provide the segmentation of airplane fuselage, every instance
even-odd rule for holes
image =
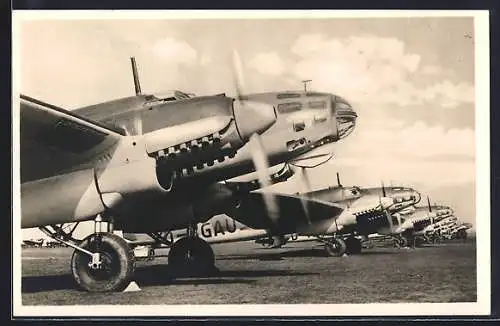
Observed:
[[[336,95],[324,93],[282,92],[253,94],[240,97],[242,100],[273,105],[276,109],[278,118],[274,125],[260,136],[262,148],[266,154],[269,166],[289,161],[302,155],[308,156],[311,151],[324,153],[332,151],[325,146],[349,135],[354,128],[357,115],[346,101]],[[231,105],[224,96],[196,97],[192,99],[172,100],[164,100],[144,95],[107,102],[78,109],[74,112],[89,118],[136,132],[135,121],[141,121],[143,132],[153,131],[166,126],[184,124],[192,120],[198,120],[218,115],[231,116]],[[180,184],[184,184],[188,187],[212,183],[237,177],[255,171],[255,163],[253,159],[254,144],[247,144],[236,152],[221,158],[198,164],[193,164],[192,169],[183,168],[178,171],[183,176]]]

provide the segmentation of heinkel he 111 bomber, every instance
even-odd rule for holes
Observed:
[[[357,115],[347,101],[333,94],[312,92],[285,92],[260,94],[242,94],[240,81],[236,81],[237,96],[232,98],[222,94],[199,96],[177,91],[170,96],[162,97],[142,93],[134,58],[131,58],[136,95],[70,111],[60,108],[25,95],[20,96],[21,228],[38,227],[50,237],[75,249],[70,263],[72,274],[79,287],[91,292],[122,291],[134,277],[135,259],[131,246],[114,230],[157,236],[168,230],[186,229],[186,236],[174,243],[160,238],[170,248],[169,261],[173,268],[207,270],[214,267],[214,254],[209,244],[196,235],[196,225],[220,214],[231,215],[245,194],[273,183],[285,181],[295,173],[290,163],[298,162],[305,167],[308,161],[328,160],[332,154],[326,146],[348,136],[355,127]],[[94,232],[84,239],[76,239],[67,224],[77,224],[84,221],[94,221]],[[266,208],[273,209],[273,203],[265,201]],[[341,207],[331,207],[336,213]],[[235,52],[235,63],[240,60]]]

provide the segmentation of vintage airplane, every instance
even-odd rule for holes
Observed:
[[[160,97],[141,93],[135,60],[131,57],[136,95],[70,111],[60,108],[25,95],[20,95],[21,228],[38,227],[50,237],[75,249],[71,262],[72,274],[78,285],[88,291],[120,291],[128,285],[134,274],[135,260],[131,246],[112,231],[142,232],[152,235],[170,247],[169,263],[180,268],[188,266],[201,270],[214,267],[213,249],[195,234],[196,224],[238,208],[239,198],[250,190],[275,182],[282,182],[294,174],[288,163],[329,158],[332,152],[324,146],[348,136],[355,126],[357,115],[345,100],[333,94],[292,92],[274,93],[266,93],[267,103],[258,95],[241,95],[241,82],[237,81],[237,99],[220,94],[209,96],[198,96],[176,91],[172,97]],[[94,232],[84,239],[72,237],[75,228],[67,229],[64,225],[94,220]],[[186,228],[187,237],[173,243],[160,236],[163,231]],[[290,111],[289,105],[279,106],[291,98],[305,105]],[[254,180],[241,182],[228,180],[245,174],[254,176]],[[267,176],[268,167],[282,164],[277,172]],[[273,202],[266,202],[267,207],[273,208]]]
[[[467,240],[469,236],[467,230],[472,229],[473,227],[472,223],[464,222],[463,222],[458,225],[452,230],[452,238],[455,239]]]
[[[400,225],[392,234],[397,241],[399,241],[399,246],[406,247],[409,245],[414,248],[419,240],[419,238],[425,237],[426,233],[428,227],[447,218],[453,217],[454,212],[451,207],[444,205],[431,205],[430,202],[429,197],[427,197],[427,206],[423,206],[415,207],[409,214],[399,217],[401,221]],[[426,242],[429,239],[425,239]]]
[[[353,186],[346,187],[341,184],[339,175],[337,172],[337,186],[298,194],[295,195],[304,202],[314,202],[316,206],[326,206],[331,205],[343,207],[343,211],[337,216],[326,216],[311,213],[311,218],[307,219],[291,210],[280,219],[283,225],[277,227],[274,223],[266,226],[269,234],[268,240],[260,240],[259,242],[275,247],[283,245],[287,238],[291,238],[293,234],[300,235],[313,235],[312,240],[325,242],[325,235],[334,237],[328,239],[333,245],[326,243],[325,248],[332,255],[338,256],[346,252],[350,254],[360,253],[362,248],[360,237],[365,237],[373,233],[394,233],[400,222],[393,214],[412,207],[419,202],[421,197],[419,192],[412,188],[387,186],[364,188]],[[257,196],[245,206],[240,206],[238,218],[243,224],[246,219],[251,224],[259,219],[251,216],[257,213],[250,207],[260,200]],[[278,197],[284,196],[277,194],[266,194],[267,196]],[[268,221],[276,221],[279,217],[268,218]],[[247,226],[262,228],[253,224]],[[240,215],[249,215],[244,218]]]
[[[439,230],[438,228],[440,240],[447,240],[458,239],[467,240],[468,236],[467,230],[471,229],[473,226],[471,223],[461,222],[457,219],[450,222],[444,225],[443,224]]]
[[[23,243],[21,243],[25,246],[32,247],[41,247],[44,245],[45,241],[45,239],[44,238],[41,238],[37,239],[31,239],[23,240]]]
[[[397,220],[391,215],[414,205],[420,201],[420,195],[415,189],[404,187],[383,187],[361,188],[356,186],[348,187],[341,185],[339,175],[337,172],[337,186],[305,193],[292,195],[253,192],[241,198],[240,207],[233,212],[234,219],[227,216],[217,216],[197,227],[201,237],[210,243],[231,242],[237,242],[251,240],[277,248],[296,236],[302,236],[303,240],[323,242],[325,251],[329,256],[340,256],[345,253],[354,254],[361,253],[361,241],[358,236],[366,236],[374,232],[391,233],[398,227]],[[145,235],[135,234],[124,234],[125,238],[137,245],[144,245],[157,246],[159,242],[155,242]],[[278,203],[278,214],[264,209],[263,200],[266,196],[272,197],[273,202]],[[165,234],[173,243],[182,232],[177,231]],[[341,207],[336,213],[332,214],[331,209]],[[304,214],[304,206],[308,212]]]
[[[442,230],[446,229],[452,225],[456,225],[458,218],[452,215],[434,223],[427,226],[421,231],[422,237],[426,243],[436,243],[442,241],[443,237],[441,235]]]

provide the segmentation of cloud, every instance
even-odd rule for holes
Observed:
[[[462,103],[472,103],[474,99],[474,86],[467,83],[454,83],[449,80],[440,80],[439,67],[425,66],[420,69],[421,58],[418,54],[409,52],[402,41],[395,38],[387,38],[372,36],[361,36],[342,38],[328,38],[319,34],[307,34],[299,37],[291,48],[292,53],[296,55],[297,60],[292,69],[294,75],[301,79],[312,79],[315,89],[336,93],[351,99],[356,102],[381,105],[396,105],[403,106],[428,104],[439,105],[450,108],[458,106]],[[420,79],[419,85],[413,81]]]
[[[436,75],[441,73],[442,71],[442,70],[439,66],[431,65],[425,65],[427,66],[423,66],[422,70],[422,74],[427,75]]]
[[[448,80],[444,80],[434,84],[421,91],[420,98],[429,101],[439,101],[442,107],[452,108],[457,106],[461,103],[468,102],[474,102],[475,97],[474,90],[471,86],[466,83],[461,83],[455,84]]]
[[[163,61],[172,64],[181,64],[192,65],[196,63],[198,58],[197,51],[187,43],[170,37],[166,37],[156,41],[149,49],[152,53],[158,57]]]
[[[202,65],[206,65],[212,62],[212,60],[211,56],[207,54],[203,54],[200,59],[200,64]]]
[[[475,135],[473,130],[468,128],[456,129],[446,129],[440,126],[435,126],[419,121],[409,124],[396,118],[380,119],[359,120],[355,131],[347,138],[337,143],[329,145],[334,155],[333,159],[324,165],[307,171],[308,186],[300,171],[290,181],[273,186],[273,190],[284,193],[290,193],[307,191],[324,188],[336,184],[336,172],[340,173],[343,184],[365,186],[379,186],[382,179],[387,184],[391,183],[425,189],[440,189],[444,187],[451,187],[474,183],[476,170],[475,159]]]
[[[394,161],[403,161],[410,160],[414,161],[431,160],[435,162],[437,158],[444,158],[449,157],[455,160],[459,158],[472,161],[475,156],[475,134],[473,129],[467,128],[460,129],[456,128],[447,129],[440,125],[432,126],[419,120],[409,125],[397,119],[383,118],[369,120],[359,121],[354,133],[340,145],[347,156],[362,157],[372,159],[389,157]]]
[[[279,55],[275,52],[268,52],[264,53],[259,53],[250,61],[249,65],[261,73],[275,76],[280,75],[284,72],[285,66],[282,60]]]

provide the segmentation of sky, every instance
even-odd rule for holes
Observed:
[[[175,89],[206,95],[224,92],[231,96],[235,91],[232,69],[232,54],[235,49],[243,61],[244,89],[245,93],[302,89],[302,79],[311,79],[310,89],[329,92],[342,96],[350,102],[359,116],[354,133],[333,146],[334,160],[308,173],[312,183],[307,187],[299,175],[287,182],[274,187],[277,191],[290,192],[318,189],[335,183],[335,172],[340,172],[344,185],[373,186],[381,183],[413,186],[431,196],[432,201],[445,203],[455,207],[459,218],[475,224],[475,119],[474,20],[467,17],[431,17],[427,18],[355,18],[258,20],[252,19],[198,20],[46,20],[23,22],[20,26],[20,88],[22,93],[68,109],[72,109],[134,94],[129,57],[136,56],[143,94]]]

